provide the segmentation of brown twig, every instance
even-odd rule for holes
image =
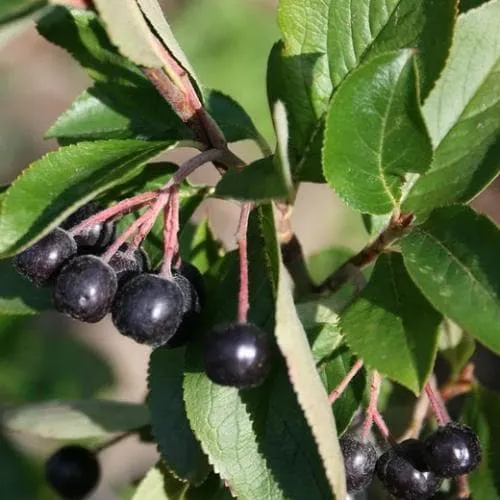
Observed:
[[[320,284],[314,287],[314,292],[319,293],[336,291],[346,283],[353,276],[353,266],[359,270],[374,261],[388,246],[403,235],[414,218],[413,214],[399,214],[392,218],[390,224],[377,237],[373,242],[368,245],[338,268],[335,272]]]

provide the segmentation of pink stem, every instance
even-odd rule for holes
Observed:
[[[92,226],[97,223],[103,222],[115,216],[123,214],[134,208],[137,208],[153,200],[159,196],[158,191],[150,191],[124,200],[92,216],[70,229],[70,233],[74,235],[87,228]]]
[[[391,436],[389,429],[383,417],[378,410],[377,408],[373,414],[373,421],[379,430],[379,431],[384,438],[389,441],[394,441],[392,437]]]
[[[458,489],[457,495],[457,499],[462,500],[467,500],[470,498],[471,494],[469,486],[468,477],[467,475],[463,475],[456,478]]]
[[[356,374],[360,371],[363,366],[363,361],[360,359],[358,359],[351,368],[344,378],[330,394],[328,397],[328,400],[331,405],[340,397],[349,384]]]
[[[440,396],[438,392],[433,385],[429,380],[425,387],[425,391],[429,400],[430,405],[432,410],[439,425],[443,426],[447,424],[451,419],[446,409],[445,405]]]
[[[170,278],[171,276],[172,263],[177,246],[177,238],[179,227],[179,191],[178,187],[173,187],[171,190],[171,196],[168,210],[164,220],[164,257],[161,274]]]
[[[361,434],[362,438],[366,440],[373,424],[375,414],[378,413],[377,406],[378,398],[380,390],[381,382],[381,377],[378,371],[374,371],[372,375],[372,380],[370,390],[370,395],[369,404],[366,413],[365,420],[362,427]]]
[[[244,324],[247,320],[247,316],[249,308],[249,288],[248,267],[247,244],[247,231],[250,212],[252,208],[252,204],[247,202],[242,204],[240,218],[238,228],[238,241],[239,255],[240,277],[240,284],[238,302],[238,321]]]

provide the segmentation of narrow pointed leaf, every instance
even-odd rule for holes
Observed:
[[[405,50],[395,53],[384,54],[370,61],[352,73],[337,91],[331,102],[327,118],[323,154],[323,168],[326,179],[344,201],[357,210],[374,214],[385,214],[399,206],[405,174],[412,172],[422,173],[429,167],[432,155],[431,146],[419,107],[413,51]]]
[[[2,412],[2,423],[9,430],[33,435],[44,438],[67,440],[76,440],[106,437],[114,433],[123,432],[140,428],[149,424],[149,411],[145,405],[103,400],[80,400],[78,401],[57,401],[26,405],[7,409]]]
[[[122,141],[109,141],[84,142],[62,148],[48,154],[28,167],[12,184],[5,194],[0,213],[0,231],[2,235],[0,242],[0,255],[8,256],[20,251],[48,232],[77,208],[112,187],[123,182],[133,176],[145,162],[173,144],[168,142]]]
[[[499,172],[498,151],[498,137],[500,129],[500,101],[498,97],[500,78],[500,0],[494,0],[459,16],[449,58],[440,78],[423,107],[423,112],[435,150],[434,159],[430,170],[416,182],[403,206],[404,210],[415,212],[423,216],[429,213],[433,208],[459,201],[467,201],[480,191]],[[496,142],[495,151],[490,161],[485,161],[488,151]]]
[[[432,370],[437,349],[438,328],[442,318],[412,282],[404,266],[400,254],[381,254],[378,259],[368,284],[359,297],[341,316],[340,326],[347,342],[354,354],[363,360],[365,364],[408,388],[414,392],[419,393]]]
[[[177,477],[195,484],[200,484],[205,480],[209,472],[209,467],[207,459],[193,433],[189,425],[184,406],[182,386],[183,382],[183,373],[185,365],[184,359],[185,349],[174,349],[170,350],[161,348],[153,351],[151,355],[149,364],[148,383],[149,392],[148,399],[148,405],[150,409],[153,434],[162,458]]]
[[[345,477],[342,454],[339,446],[335,422],[322,381],[316,369],[316,365],[308,343],[307,336],[297,313],[293,299],[289,278],[283,264],[280,273],[276,303],[276,321],[275,334],[279,347],[285,358],[287,364],[289,377],[313,434],[323,463],[328,480],[336,498],[345,498],[346,494]]]
[[[496,352],[500,352],[500,338],[498,334],[498,325],[500,321],[500,273],[498,265],[498,257],[500,250],[500,231],[489,219],[464,206],[452,206],[435,210],[425,223],[414,228],[412,232],[400,242],[405,265],[412,278],[436,309],[453,320],[466,331]]]

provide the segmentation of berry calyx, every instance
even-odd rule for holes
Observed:
[[[109,311],[117,289],[117,281],[116,274],[110,266],[97,256],[89,255],[82,255],[74,258],[63,267],[57,278],[53,296],[55,308],[59,311],[67,314],[76,319],[87,322],[94,323],[103,318]]]
[[[415,439],[409,439],[397,445],[383,454],[378,460],[376,466],[376,473],[381,482],[390,493],[396,497],[411,500],[423,500],[432,497],[437,491],[440,485],[440,479],[434,472],[430,470],[426,449],[423,443]]]
[[[51,283],[64,263],[76,253],[77,247],[75,240],[69,233],[62,229],[56,228],[32,246],[16,256],[14,259],[14,264],[17,270],[37,286],[44,285]]]
[[[116,274],[119,287],[127,281],[141,273],[149,271],[149,261],[146,253],[141,247],[130,251],[130,244],[126,243],[110,258],[108,263],[112,267]]]
[[[69,500],[81,500],[93,490],[99,482],[100,476],[100,467],[96,455],[91,451],[81,446],[75,445],[69,445],[61,448],[52,455],[47,461],[45,465],[45,473],[46,479],[50,486],[62,497]]]
[[[350,436],[343,436],[340,440],[340,445],[343,457],[346,477],[346,484],[348,492],[355,492],[367,487],[372,480],[377,460],[376,450],[370,442],[362,442]]]
[[[207,376],[214,382],[220,385],[230,386],[239,388],[254,387],[260,385],[265,379],[270,369],[271,349],[267,334],[253,324],[247,323],[238,323],[225,326],[218,326],[207,336],[204,354],[204,363]]]
[[[75,240],[78,246],[78,250],[80,254],[91,253],[97,253],[106,248],[114,238],[115,234],[115,224],[110,221],[105,222],[98,222],[86,228],[74,235]],[[62,229],[69,229],[77,225],[105,208],[96,202],[91,202],[78,209],[65,220],[61,225]]]
[[[141,343],[156,347],[163,345],[174,335],[182,319],[183,297],[179,286],[172,280],[153,274],[145,273],[134,277],[120,288],[116,296],[111,309],[113,323],[120,333]]]
[[[429,455],[429,464],[433,471],[438,475],[445,478],[450,478],[465,474],[477,468],[481,461],[481,445],[477,435],[471,428],[463,424],[456,422],[450,422],[437,430],[428,437],[425,441],[426,448]]]

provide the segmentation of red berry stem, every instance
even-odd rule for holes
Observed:
[[[340,397],[356,374],[360,371],[363,366],[363,361],[359,358],[354,364],[346,375],[333,391],[329,394],[328,399],[329,403],[332,404]]]
[[[433,413],[439,425],[443,426],[447,424],[451,420],[441,396],[434,383],[430,380],[425,386],[425,391],[428,398]]]
[[[362,426],[361,433],[362,438],[366,440],[371,429],[374,421],[374,415],[378,413],[377,406],[378,399],[380,391],[381,381],[381,377],[378,371],[374,370],[372,375],[372,379],[370,389],[370,395],[369,404],[366,410],[366,414],[365,419]]]
[[[252,204],[248,202],[242,204],[238,229],[239,266],[240,284],[238,302],[238,321],[244,324],[247,320],[247,316],[249,308],[249,290],[248,267],[247,242],[247,233],[249,216],[252,209]]]
[[[457,499],[460,500],[467,500],[471,498],[471,492],[469,487],[468,476],[467,474],[459,476],[456,479],[458,492],[457,490]]]
[[[388,441],[394,441],[391,436],[389,429],[383,417],[378,410],[376,408],[373,414],[373,422],[377,427],[382,436]]]
[[[99,223],[104,222],[116,216],[125,214],[133,209],[137,209],[146,204],[156,199],[159,195],[158,191],[150,191],[125,199],[114,205],[104,210],[103,210],[83,221],[69,230],[72,235],[74,235],[87,228]]]
[[[177,185],[171,188],[170,199],[168,205],[164,207],[164,229],[163,233],[164,239],[164,256],[161,274],[168,277],[171,277],[172,262],[178,246],[178,241],[177,237],[179,229],[179,190]]]

